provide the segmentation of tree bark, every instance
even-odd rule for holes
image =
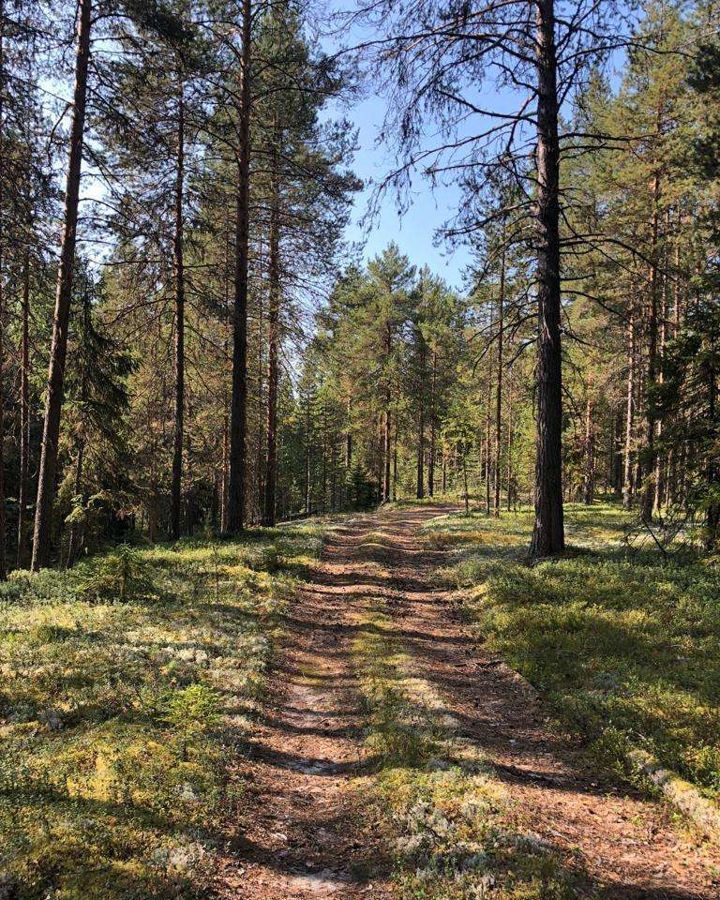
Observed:
[[[485,512],[487,516],[491,516],[491,473],[492,469],[491,462],[491,417],[489,407],[488,408],[485,426],[485,486]]]
[[[392,398],[389,380],[385,388],[385,403],[383,433],[383,483],[382,498],[383,502],[388,502],[391,498],[391,416],[390,407]],[[385,363],[389,366],[392,349],[392,337],[391,324],[388,318],[385,324]]]
[[[505,280],[505,250],[503,249],[501,258],[500,289],[498,304],[498,340],[495,427],[495,476],[493,513],[496,518],[500,516],[501,472],[502,422],[503,380],[504,324]]]
[[[428,495],[431,499],[434,495],[435,467],[436,445],[436,390],[437,368],[437,352],[434,348],[432,356],[431,390],[430,403],[430,440],[427,477]]]
[[[589,395],[586,401],[585,428],[585,460],[586,466],[584,484],[584,501],[585,505],[592,505],[594,499],[595,487],[595,441],[592,418],[592,402]]]
[[[393,502],[397,500],[398,465],[398,431],[399,425],[397,417],[395,420],[395,431],[393,443],[393,469],[392,482],[391,499]]]
[[[4,460],[4,439],[5,435],[4,420],[4,337],[5,315],[4,275],[4,215],[5,207],[3,193],[5,182],[4,115],[4,99],[5,83],[4,60],[4,3],[0,0],[0,580],[5,580],[7,576],[6,555],[6,525]]]
[[[79,0],[74,95],[65,199],[64,224],[59,263],[41,454],[39,470],[33,547],[32,570],[37,571],[48,563],[50,556],[51,533],[60,425],[64,388],[64,380],[74,269],[82,157],[84,136],[88,70],[90,53],[91,13],[91,0]]]
[[[506,503],[507,511],[510,512],[512,504],[513,474],[512,461],[513,439],[513,388],[512,369],[509,370],[508,377],[508,389],[507,394],[508,400],[507,405],[508,419],[507,450],[507,494]]]
[[[632,450],[634,422],[635,386],[635,325],[634,314],[631,307],[629,316],[627,332],[627,361],[628,365],[627,376],[625,420],[625,425],[623,481],[623,508],[628,509],[632,508],[633,498],[633,454]]]
[[[537,121],[538,232],[537,289],[538,315],[537,386],[537,432],[535,522],[530,551],[532,558],[536,559],[561,553],[565,547],[564,534],[562,481],[562,366],[560,325],[561,303],[559,215],[559,156],[557,70],[555,32],[554,0],[537,0],[537,52],[538,90]]]
[[[247,329],[250,161],[250,83],[252,11],[251,0],[242,0],[242,52],[240,68],[240,97],[238,107],[238,140],[235,245],[235,275],[233,317],[233,355],[230,442],[230,469],[228,497],[227,531],[231,534],[238,534],[244,528],[245,508],[247,406]]]
[[[17,565],[20,569],[27,563],[27,544],[29,489],[29,462],[30,442],[29,407],[29,328],[30,306],[30,257],[29,246],[26,245],[23,264],[23,282],[21,307],[20,388],[20,449],[19,472],[19,508],[17,546]]]
[[[388,407],[384,412],[383,435],[383,487],[382,498],[383,502],[388,502],[391,498],[391,452],[392,448],[391,433],[391,415]],[[389,405],[389,398],[387,402]]]
[[[175,215],[173,243],[175,286],[175,361],[174,435],[173,450],[171,495],[170,540],[178,540],[181,532],[181,518],[183,463],[185,372],[184,344],[185,322],[184,226],[183,206],[185,175],[185,127],[184,88],[181,81],[178,102],[176,179],[175,183]]]
[[[463,448],[462,466],[463,476],[463,492],[465,516],[469,515],[469,491],[468,482],[467,459],[467,452],[465,448]]]
[[[305,513],[311,514],[311,465],[310,424],[310,400],[309,396],[306,403],[305,418],[305,483],[304,487],[305,501]]]
[[[221,533],[227,533],[227,520],[228,504],[229,482],[229,417],[226,409],[223,419],[222,450],[221,493],[220,526]]]
[[[280,208],[279,187],[277,179],[278,155],[276,141],[273,142],[271,167],[273,172],[269,240],[269,295],[268,318],[268,381],[267,436],[264,511],[263,521],[266,526],[274,526],[276,519],[277,451],[277,404],[279,377],[278,361],[279,347],[280,285],[280,225],[279,218]],[[276,121],[276,135],[278,129]]]
[[[715,499],[718,477],[717,466],[714,456],[711,454],[708,470],[708,484],[712,498],[708,505],[706,516],[705,548],[709,551],[716,549],[720,527],[720,503]],[[717,438],[717,382],[715,370],[713,365],[710,361],[707,365],[708,404],[708,415],[712,437]]]
[[[648,351],[647,390],[651,392],[657,381],[658,369],[658,288],[659,278],[657,254],[658,250],[659,226],[660,177],[657,171],[653,178],[652,194],[653,198],[653,213],[651,229],[651,239],[650,294],[648,310]],[[645,470],[646,474],[642,502],[642,518],[649,522],[653,515],[655,497],[656,437],[656,418],[653,398],[646,396],[646,413],[647,445],[645,451]]]
[[[424,388],[425,350],[422,335],[418,335],[418,339],[421,343],[420,358],[420,381],[418,385],[419,396],[418,425],[417,468],[417,478],[416,495],[417,499],[424,499],[424,485],[425,481],[424,472],[425,436],[425,403]]]

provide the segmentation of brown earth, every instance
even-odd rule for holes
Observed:
[[[438,690],[462,734],[486,754],[513,801],[517,828],[536,834],[562,855],[578,857],[589,876],[588,890],[598,897],[674,899],[720,898],[720,855],[674,817],[666,805],[637,793],[611,775],[594,771],[571,741],[551,727],[541,700],[501,661],[486,652],[462,620],[450,594],[433,587],[430,576],[446,552],[429,550],[416,534],[420,525],[449,509],[437,506],[390,510],[346,520],[331,536],[322,557],[287,622],[287,636],[248,755],[240,760],[241,774],[250,786],[243,820],[234,824],[232,849],[219,870],[219,894],[224,897],[270,900],[321,897],[391,897],[390,860],[374,808],[365,804],[356,777],[367,773],[360,706],[351,652],[359,613],[376,599],[383,598],[416,674]]]

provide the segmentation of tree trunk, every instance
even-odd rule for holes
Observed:
[[[91,0],[79,0],[79,8],[73,108],[65,199],[64,224],[59,263],[41,454],[39,470],[33,547],[32,568],[36,572],[49,561],[59,437],[73,280],[84,131],[91,28]]]
[[[632,307],[629,316],[627,334],[627,361],[628,365],[626,394],[624,455],[623,482],[623,508],[628,509],[632,508],[633,498],[633,441],[634,419],[635,389],[635,322]]]
[[[660,174],[656,172],[653,179],[653,214],[651,232],[650,300],[648,311],[648,351],[647,390],[651,392],[657,381],[658,369],[658,288],[659,278],[657,254],[658,250],[659,222]],[[645,454],[645,469],[646,475],[642,503],[642,515],[644,520],[648,521],[652,519],[655,499],[656,437],[656,418],[654,406],[654,399],[646,395],[646,414],[647,444]]]
[[[592,403],[589,396],[586,401],[585,430],[585,460],[584,501],[585,505],[592,505],[594,499],[595,487],[595,442],[592,418]]]
[[[228,503],[229,481],[229,417],[226,411],[223,417],[222,452],[221,486],[220,509],[220,530],[223,534],[227,533],[227,519]]]
[[[469,515],[469,491],[468,482],[467,459],[467,453],[465,449],[463,451],[462,463],[464,498],[464,504],[465,516]]]
[[[247,333],[250,151],[250,91],[251,29],[252,19],[251,0],[242,0],[242,54],[240,70],[240,98],[237,110],[238,142],[235,238],[235,276],[233,314],[233,355],[230,442],[230,466],[227,526],[228,533],[237,534],[243,529],[245,517],[246,445],[247,417]]]
[[[264,509],[263,523],[267,526],[274,526],[276,519],[277,451],[277,407],[279,376],[278,358],[279,350],[280,283],[279,208],[279,188],[277,180],[278,154],[275,140],[273,144],[271,166],[273,173],[269,241],[269,296],[268,319],[268,387],[266,463]]]
[[[389,397],[386,400],[387,407],[384,413],[383,436],[383,487],[382,498],[383,502],[388,502],[391,498],[391,469],[392,451],[391,428],[391,416],[389,408]]]
[[[662,385],[664,379],[663,370],[663,361],[665,357],[668,334],[668,326],[670,311],[670,283],[668,272],[670,266],[669,249],[666,242],[663,253],[662,298],[662,310],[659,325],[659,370],[657,376],[658,385]],[[660,451],[656,453],[654,475],[653,515],[661,516],[665,504],[666,490],[667,456]],[[661,442],[663,431],[663,422],[661,417],[656,423],[656,439]],[[669,208],[666,215],[666,222],[667,232],[670,233],[672,225]]]
[[[437,365],[437,352],[433,349],[432,360],[431,389],[430,406],[430,441],[428,463],[428,475],[427,479],[428,489],[428,496],[432,498],[434,494],[436,443],[436,387]]]
[[[398,420],[396,417],[395,422],[395,431],[393,443],[393,467],[392,484],[391,499],[394,503],[397,499],[398,466]]]
[[[720,530],[720,504],[714,497],[718,480],[717,465],[714,457],[711,453],[708,471],[708,486],[710,490],[712,499],[708,505],[706,516],[705,550],[712,551],[716,549]],[[717,435],[717,387],[715,370],[711,362],[707,364],[708,394],[708,408],[710,427],[713,440]]]
[[[70,528],[66,568],[71,568],[74,564],[76,557],[81,545],[78,541],[78,527],[77,523],[73,521]],[[76,466],[73,492],[75,497],[81,494],[84,456],[84,443],[81,439],[78,444],[76,455]]]
[[[507,454],[507,496],[506,501],[507,511],[510,512],[512,505],[513,472],[512,463],[513,437],[513,387],[512,368],[508,375],[508,401],[507,405],[508,415]]]
[[[486,417],[485,438],[485,496],[485,512],[488,517],[491,513],[491,434],[491,420],[488,406],[488,413]]]
[[[5,184],[4,114],[4,98],[5,84],[4,61],[4,3],[0,0],[0,580],[5,580],[7,576],[6,555],[6,521],[4,471],[4,439],[5,435],[4,420],[4,337],[5,315],[4,274],[4,198],[1,194]]]
[[[498,302],[498,342],[497,365],[496,401],[495,420],[495,478],[493,511],[495,517],[500,517],[501,472],[502,424],[502,405],[503,391],[504,313],[505,291],[505,252],[503,248],[501,259],[500,290]]]
[[[171,495],[170,540],[178,540],[181,532],[182,477],[183,457],[185,370],[184,348],[185,312],[184,235],[183,201],[184,197],[185,161],[184,87],[181,82],[178,101],[176,181],[175,179],[175,215],[173,244],[175,285],[175,386],[174,429]]]
[[[383,434],[383,483],[382,499],[385,503],[391,499],[391,418],[390,406],[392,398],[390,384],[388,379],[385,388],[385,402]],[[392,350],[392,335],[391,324],[388,319],[385,323],[385,365],[389,366]]]
[[[422,382],[419,386],[418,438],[417,455],[417,485],[416,494],[418,500],[424,498],[424,465],[425,443],[425,415],[424,392],[424,386]],[[424,371],[424,349],[421,352],[421,377]]]
[[[538,337],[537,364],[537,432],[535,522],[530,553],[536,559],[560,553],[564,550],[563,498],[562,493],[562,369],[560,323],[561,301],[559,215],[559,159],[557,70],[555,36],[554,0],[537,0],[537,66],[538,72],[537,141],[538,213],[539,238],[537,267]]]
[[[20,384],[20,449],[19,482],[19,509],[17,547],[17,565],[20,569],[27,563],[27,544],[29,489],[29,457],[30,447],[29,400],[29,329],[30,307],[30,257],[29,246],[26,246],[24,255],[21,311]]]
[[[307,514],[311,514],[311,467],[310,444],[310,401],[309,397],[306,403],[305,430],[305,488],[304,492],[305,496],[305,510]]]

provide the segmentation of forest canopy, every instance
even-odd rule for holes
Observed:
[[[716,545],[720,523],[717,404],[718,158],[720,59],[715,4],[648,0],[639,7],[611,2],[372,3],[316,9],[311,0],[170,0],[159,2],[2,0],[0,18],[0,570],[73,564],[80,556],[133,534],[174,539],[207,528],[226,534],[287,518],[451,492],[482,502],[489,515],[525,502],[536,506],[533,557],[564,551],[563,501],[614,494],[650,529],[682,521],[709,550]],[[397,201],[406,210],[416,190],[438,191],[447,216],[435,239],[467,260],[462,281],[453,285],[395,244],[370,259],[348,240],[348,225],[370,195],[370,215]],[[375,185],[364,185],[352,169],[358,141],[353,104],[370,90],[388,98],[387,115],[375,125],[395,163]]]

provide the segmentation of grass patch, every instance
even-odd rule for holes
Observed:
[[[86,898],[207,896],[206,885],[221,822],[242,798],[242,785],[234,781],[227,768],[251,725],[248,716],[261,696],[283,614],[296,592],[297,580],[322,544],[321,526],[305,523],[278,529],[257,529],[238,541],[218,542],[186,540],[149,549],[123,547],[83,563],[69,572],[16,573],[0,592],[0,895],[21,898]]]
[[[459,726],[436,689],[414,673],[412,659],[404,653],[381,602],[362,617],[354,651],[368,723],[367,744],[374,765],[373,799],[395,857],[394,881],[399,897],[456,900],[489,896],[510,900],[591,896],[577,860],[566,855],[531,832],[522,830],[521,812],[512,807],[506,791],[476,747],[459,737]],[[367,802],[367,779],[362,780],[363,802]]]
[[[717,799],[720,794],[720,571],[715,560],[664,560],[656,551],[631,552],[622,541],[630,517],[612,504],[596,504],[589,508],[573,504],[567,508],[568,535],[573,547],[567,558],[529,568],[522,560],[529,542],[533,519],[528,511],[492,520],[476,513],[469,517],[445,517],[428,524],[428,540],[437,541],[439,535],[473,534],[483,522],[483,541],[468,541],[440,575],[465,592],[465,608],[494,648],[546,696],[565,725],[583,736],[604,761],[621,768],[625,750],[632,745],[643,747]]]

